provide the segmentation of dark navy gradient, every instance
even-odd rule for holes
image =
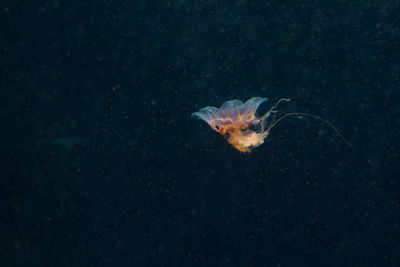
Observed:
[[[0,266],[339,266],[400,266],[399,130],[400,126],[400,5],[399,1],[368,0],[350,1],[184,1],[4,1],[0,9]],[[279,105],[281,112],[304,112],[318,115],[332,123],[354,147],[347,146],[328,125],[311,118],[289,118],[272,129],[264,144],[248,154],[238,152],[204,122],[194,119],[191,114],[206,106],[217,106],[231,99],[246,100],[254,96],[270,98],[260,109],[267,110],[278,98],[289,97],[292,102]]]

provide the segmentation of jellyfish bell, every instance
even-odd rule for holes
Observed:
[[[278,112],[276,109],[281,102],[288,102],[291,100],[287,98],[281,98],[261,117],[256,116],[256,111],[260,105],[268,101],[268,98],[252,97],[244,103],[240,100],[231,100],[222,104],[220,108],[209,106],[206,107],[197,112],[192,113],[191,115],[207,122],[211,128],[223,136],[233,147],[242,152],[250,152],[255,148],[263,144],[265,139],[268,135],[270,130],[279,122],[286,117],[294,115],[299,116],[309,116],[323,121],[333,128],[337,133],[347,144],[351,145],[342,136],[332,124],[325,120],[317,116],[306,113],[288,113],[276,120],[272,115]]]
[[[268,100],[268,98],[252,97],[244,103],[240,100],[231,100],[226,102],[219,108],[209,106],[201,109],[201,110],[192,114],[192,115],[201,119],[207,122],[211,128],[223,136],[235,148],[242,152],[249,152],[256,147],[262,144],[268,135],[270,127],[266,123],[271,113],[276,112],[273,110],[282,100],[290,101],[287,99],[282,99],[266,113],[263,117],[259,118],[256,116],[256,112],[259,106]]]

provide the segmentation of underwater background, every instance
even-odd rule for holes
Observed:
[[[400,141],[400,0],[276,1],[190,1],[186,0],[130,1],[2,1],[0,8],[0,130],[0,266],[400,266],[400,169],[399,165]],[[278,98],[289,97],[292,102],[280,105],[279,112],[306,112],[320,116],[333,124],[353,146],[346,145],[328,125],[311,118],[288,118],[272,129],[264,144],[250,153],[239,153],[204,122],[191,117],[191,113],[209,105],[218,107],[227,100],[236,99],[246,100],[254,96],[270,98],[260,110],[267,110]]]

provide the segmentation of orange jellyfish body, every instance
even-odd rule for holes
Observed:
[[[193,115],[207,122],[211,128],[226,138],[227,141],[235,148],[242,152],[249,152],[263,143],[273,125],[267,125],[267,121],[271,114],[277,112],[273,109],[282,101],[289,101],[289,99],[281,99],[263,116],[259,118],[255,115],[256,111],[260,105],[268,100],[267,98],[253,97],[244,103],[240,100],[231,100],[226,102],[219,108],[209,106],[201,109],[201,110],[192,114]]]
[[[209,106],[201,109],[201,110],[192,114],[194,116],[206,121],[210,126],[214,130],[226,138],[227,141],[235,148],[242,152],[250,152],[255,148],[264,143],[265,138],[268,136],[269,132],[277,123],[290,116],[297,116],[301,117],[306,116],[319,120],[325,123],[334,130],[337,134],[347,145],[352,146],[352,144],[345,139],[335,126],[328,121],[318,116],[312,114],[295,112],[288,113],[275,120],[275,116],[278,111],[276,109],[282,101],[289,102],[289,98],[280,98],[262,117],[257,117],[255,114],[259,106],[268,100],[267,98],[253,97],[244,103],[240,100],[231,100],[226,102],[219,108]]]

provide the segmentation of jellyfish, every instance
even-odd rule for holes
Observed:
[[[192,113],[193,116],[203,120],[215,131],[221,135],[237,150],[248,153],[262,144],[269,134],[270,130],[279,122],[283,119],[289,116],[309,116],[315,118],[324,122],[334,129],[339,136],[346,144],[351,145],[339,132],[331,123],[316,115],[305,113],[288,113],[277,119],[276,116],[278,105],[283,102],[289,102],[290,98],[280,98],[263,116],[259,117],[256,114],[258,107],[262,104],[268,101],[268,98],[252,97],[244,103],[240,100],[235,99],[226,102],[219,108],[208,106],[197,112]]]

